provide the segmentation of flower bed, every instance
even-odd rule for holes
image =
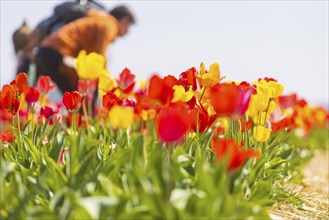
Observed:
[[[253,83],[224,81],[217,63],[212,64],[207,71],[202,62],[199,70],[193,67],[180,74],[178,78],[169,75],[165,77],[155,75],[135,89],[135,75],[125,68],[118,79],[111,78],[107,71],[91,65],[104,65],[96,62],[86,62],[87,55],[81,54],[85,63],[78,60],[79,91],[65,92],[61,103],[48,103],[48,92],[54,88],[49,77],[40,77],[36,87],[27,86],[27,75],[21,72],[10,85],[4,85],[0,94],[2,128],[1,136],[1,217],[19,219],[25,218],[94,219],[120,219],[135,218],[139,219],[236,218],[269,218],[267,209],[286,197],[281,185],[288,180],[298,180],[301,176],[298,171],[300,166],[318,150],[328,149],[328,111],[322,108],[311,106],[295,94],[283,95],[283,85],[271,78],[260,79]],[[101,103],[92,111],[92,94],[98,83],[94,79],[99,79],[98,85]],[[88,72],[98,70],[91,78]]]

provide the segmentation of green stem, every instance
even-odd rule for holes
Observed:
[[[31,125],[32,139],[33,144],[35,144],[34,141],[34,122],[33,117],[34,119],[34,113],[32,109],[31,121]]]
[[[264,124],[264,128],[266,125],[266,121],[268,113],[268,112],[270,106],[270,102],[271,104],[272,99],[269,99],[269,100],[266,110]]]
[[[234,138],[235,131],[234,118],[234,117],[231,118],[232,130],[232,138]]]
[[[83,102],[83,111],[86,123],[87,129],[86,130],[88,134],[89,123],[88,116],[88,114],[86,104],[86,99],[84,99]]]
[[[76,113],[75,110],[72,114],[72,124],[74,136],[76,133]]]
[[[200,110],[197,111],[196,124],[196,133],[197,141],[199,141],[199,114]]]

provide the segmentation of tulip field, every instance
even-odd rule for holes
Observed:
[[[230,81],[228,76],[223,76],[218,63],[189,68],[185,72],[165,76],[153,75],[145,81],[136,82],[134,74],[128,68],[124,69],[116,80],[104,67],[105,59],[97,54],[80,53],[76,61],[76,68],[79,78],[77,91],[67,91],[57,103],[49,102],[49,92],[57,87],[47,75],[40,76],[35,85],[28,85],[28,75],[20,72],[11,83],[3,86],[0,95],[1,128],[0,133],[1,166],[0,171],[1,186],[0,205],[1,219],[223,219],[271,218],[268,211],[273,205],[288,199],[293,202],[299,195],[291,195],[284,190],[285,182],[300,182],[303,177],[300,170],[316,153],[328,150],[328,126],[329,118],[328,109],[311,105],[299,94],[285,94],[283,85],[275,79],[267,77],[257,79],[253,82],[239,81]],[[98,89],[98,98],[93,96]],[[91,103],[96,98],[96,105]]]

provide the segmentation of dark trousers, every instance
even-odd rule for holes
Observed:
[[[19,60],[16,72],[16,74],[23,72],[27,74],[29,71],[30,64],[30,60],[28,58],[22,57],[24,58],[20,58],[20,60]]]
[[[41,75],[45,75],[50,76],[52,80],[56,83],[61,92],[63,93],[66,91],[72,92],[71,91],[77,90],[77,82],[72,82],[72,79],[71,79],[61,71],[63,56],[55,50],[50,48],[44,48],[40,47],[36,55],[35,60],[37,76],[37,80]]]

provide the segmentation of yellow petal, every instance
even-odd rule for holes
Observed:
[[[105,57],[100,54],[93,52],[87,55],[85,50],[81,50],[83,51],[80,51],[78,56],[76,59],[76,70],[79,77],[79,78],[83,79],[88,80],[98,79],[99,76],[103,70],[105,66]]]
[[[134,112],[132,108],[131,107],[127,107],[117,106],[117,105],[112,107],[109,113],[109,118],[111,126],[111,127],[116,128],[122,128],[126,129],[132,125],[134,121]]]
[[[101,73],[99,77],[98,88],[103,91],[109,91],[116,87],[116,80],[110,77],[110,75],[109,73],[105,68]]]
[[[272,88],[272,98],[276,98],[280,96],[283,93],[284,87],[283,85],[277,82],[271,81],[268,84],[270,85],[268,86]]]
[[[265,123],[269,118],[269,114],[265,112],[260,112],[262,113],[257,114],[257,116],[252,118],[252,119],[255,124],[264,125],[265,125]]]
[[[255,140],[259,142],[263,142],[267,140],[268,140],[268,137],[269,139],[271,133],[271,129],[265,128],[265,127],[261,125],[258,125],[254,127],[253,132],[253,136]]]
[[[191,87],[189,87],[189,90],[185,92],[185,88],[183,86],[179,85],[175,85],[174,87],[173,85],[174,94],[174,98],[173,96],[172,102],[176,102],[181,101],[186,102],[190,100],[190,98],[191,100],[194,94]]]
[[[217,76],[218,80],[220,77],[220,73],[219,64],[217,62],[213,63],[210,67],[210,71],[208,72],[212,73]]]

